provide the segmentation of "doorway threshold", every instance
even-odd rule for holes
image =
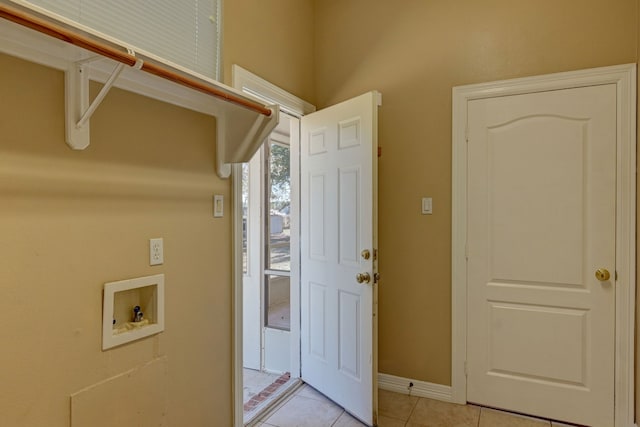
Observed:
[[[287,398],[303,384],[299,378],[292,378],[288,372],[281,375],[277,375],[254,371],[245,369],[244,383],[245,396],[243,406],[243,420],[245,426],[252,426],[258,419],[266,414],[281,402]],[[248,376],[246,371],[251,372]]]

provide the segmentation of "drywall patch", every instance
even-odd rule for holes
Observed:
[[[161,427],[166,426],[167,390],[167,358],[164,356],[88,387],[71,395],[71,427],[107,427],[120,426]]]

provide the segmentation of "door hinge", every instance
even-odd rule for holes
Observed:
[[[379,250],[375,249],[373,251],[373,260],[376,261],[377,261],[378,257],[378,251]]]

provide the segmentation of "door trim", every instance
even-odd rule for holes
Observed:
[[[466,403],[466,397],[467,279],[466,252],[467,226],[467,105],[470,100],[615,83],[617,89],[617,157],[616,234],[616,269],[618,276],[616,283],[615,320],[615,427],[628,427],[634,425],[635,298],[636,292],[635,272],[636,264],[636,92],[636,64],[622,65],[457,87],[453,87],[452,134],[452,379],[452,400],[457,403]]]
[[[232,169],[232,240],[233,261],[232,272],[233,276],[232,303],[233,307],[232,332],[232,385],[233,407],[233,427],[240,427],[244,426],[243,413],[243,299],[242,245],[237,243],[242,241],[242,172],[240,164],[233,164]],[[261,100],[274,104],[278,104],[281,110],[298,117],[315,111],[315,106],[289,93],[235,64],[232,67],[232,86]],[[291,171],[299,171],[299,160],[292,155]],[[292,265],[291,276],[299,278],[299,262],[294,270]],[[299,144],[299,135],[291,135],[291,145]],[[292,193],[292,212],[299,202],[293,200],[300,195]],[[299,253],[299,247],[292,242],[291,254]],[[292,313],[291,322],[299,322],[299,314]],[[290,338],[299,342],[300,337],[292,333]],[[299,281],[292,280],[291,285],[299,287]],[[299,233],[294,228],[292,223],[292,233]],[[298,373],[299,377],[299,354],[298,356]]]

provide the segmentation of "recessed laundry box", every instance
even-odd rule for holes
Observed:
[[[105,350],[164,331],[164,274],[154,275],[106,283],[104,287],[103,312],[103,332],[102,349]]]

